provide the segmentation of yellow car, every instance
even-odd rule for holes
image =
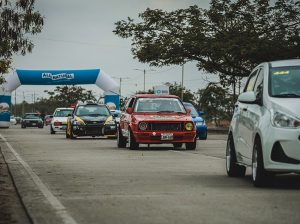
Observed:
[[[106,105],[102,104],[92,103],[80,103],[82,104],[77,104],[72,114],[68,118],[66,132],[66,138],[70,138],[73,139],[77,137],[84,136],[92,136],[92,137],[108,135],[116,135],[116,123],[112,115],[108,109]]]

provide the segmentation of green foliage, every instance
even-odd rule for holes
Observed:
[[[233,113],[233,106],[232,106],[235,101],[232,96],[229,92],[228,88],[224,88],[217,84],[213,83],[209,83],[205,89],[198,90],[197,95],[199,96],[197,104],[199,110],[203,111],[205,115],[208,120],[213,120],[219,127],[219,121],[222,120],[230,120],[231,117]]]
[[[170,94],[175,95],[179,97],[181,97],[181,94],[183,88],[183,101],[188,102],[193,102],[195,100],[193,92],[190,91],[192,90],[186,89],[184,86],[182,89],[181,85],[176,82],[172,83],[165,83],[165,85],[169,86],[169,88]]]
[[[236,82],[238,78],[248,76],[253,68],[261,62],[281,59],[300,58],[300,2],[291,0],[278,0],[272,5],[269,0],[212,0],[209,9],[202,9],[195,5],[188,8],[169,12],[158,9],[148,9],[139,14],[140,22],[136,22],[130,18],[116,22],[115,34],[123,38],[132,38],[132,53],[140,62],[147,63],[153,66],[161,66],[175,64],[179,65],[187,61],[197,61],[197,67],[208,72],[220,75],[222,85],[226,86]]]
[[[49,102],[53,102],[54,103],[59,107],[67,107],[79,101],[96,101],[96,99],[93,95],[91,90],[86,90],[80,86],[76,86],[72,85],[74,86],[57,86],[53,92],[47,91],[46,91],[50,97],[48,98]]]
[[[33,48],[33,44],[29,38],[29,35],[34,35],[41,32],[43,24],[43,18],[40,13],[34,10],[34,6],[35,0],[0,0],[0,25],[1,29],[0,34],[0,75],[8,72],[11,66],[13,54],[18,53],[24,55],[31,52]],[[0,83],[2,83],[4,79],[0,79]]]

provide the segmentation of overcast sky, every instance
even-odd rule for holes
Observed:
[[[158,85],[168,81],[171,82],[181,82],[181,66],[174,66],[158,68],[154,67],[149,68],[147,64],[139,63],[137,59],[133,59],[130,49],[130,39],[123,39],[113,34],[114,24],[117,21],[128,17],[135,18],[148,7],[152,9],[158,8],[169,11],[181,8],[186,8],[191,5],[197,5],[204,8],[208,8],[210,0],[95,0],[36,0],[36,8],[45,18],[45,23],[42,32],[32,38],[33,42],[35,46],[32,53],[25,56],[15,56],[13,65],[15,69],[80,69],[101,68],[108,74],[114,77],[123,77],[122,90],[122,95],[127,96],[131,95],[138,90],[143,90],[143,73],[134,69],[154,69],[146,74],[146,89],[152,88],[153,85]],[[206,76],[198,71],[194,63],[188,63],[185,67],[185,79],[184,83],[186,87],[194,91],[205,86],[206,83],[201,78]],[[37,97],[46,96],[43,92],[46,88],[48,90],[54,89],[54,86],[22,86],[17,89],[17,102],[21,102],[24,90],[27,102],[31,102],[33,92],[35,92]],[[103,91],[93,85],[85,85],[83,88],[92,89],[98,98]]]

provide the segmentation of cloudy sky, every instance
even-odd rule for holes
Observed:
[[[134,69],[151,69],[156,70],[147,72],[146,77],[146,89],[152,88],[153,85],[158,85],[168,81],[171,82],[181,82],[181,67],[177,66],[173,66],[158,68],[150,67],[146,64],[139,63],[137,59],[133,59],[130,49],[130,39],[122,39],[113,34],[114,24],[117,20],[125,19],[129,16],[135,18],[148,7],[152,9],[158,8],[169,11],[187,7],[191,5],[198,5],[204,8],[208,8],[210,0],[84,0],[36,0],[36,8],[45,18],[45,22],[43,32],[31,38],[35,46],[33,53],[25,56],[15,56],[13,65],[15,69],[79,69],[100,68],[113,77],[118,81],[121,76],[124,80],[122,84],[122,95],[128,96],[139,90],[143,90],[143,72]],[[206,84],[202,77],[208,76],[198,71],[194,63],[190,63],[185,66],[185,86],[194,91],[202,87]],[[55,87],[43,86],[22,86],[17,89],[17,102],[21,102],[24,91],[26,100],[31,103],[33,92],[37,97],[46,96],[43,92],[45,89],[50,90]],[[103,92],[94,85],[86,85],[83,87],[93,90],[98,98]]]

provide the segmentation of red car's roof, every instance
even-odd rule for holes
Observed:
[[[174,95],[164,95],[148,94],[138,94],[136,95],[135,96],[135,97],[140,98],[179,98],[178,96]]]

